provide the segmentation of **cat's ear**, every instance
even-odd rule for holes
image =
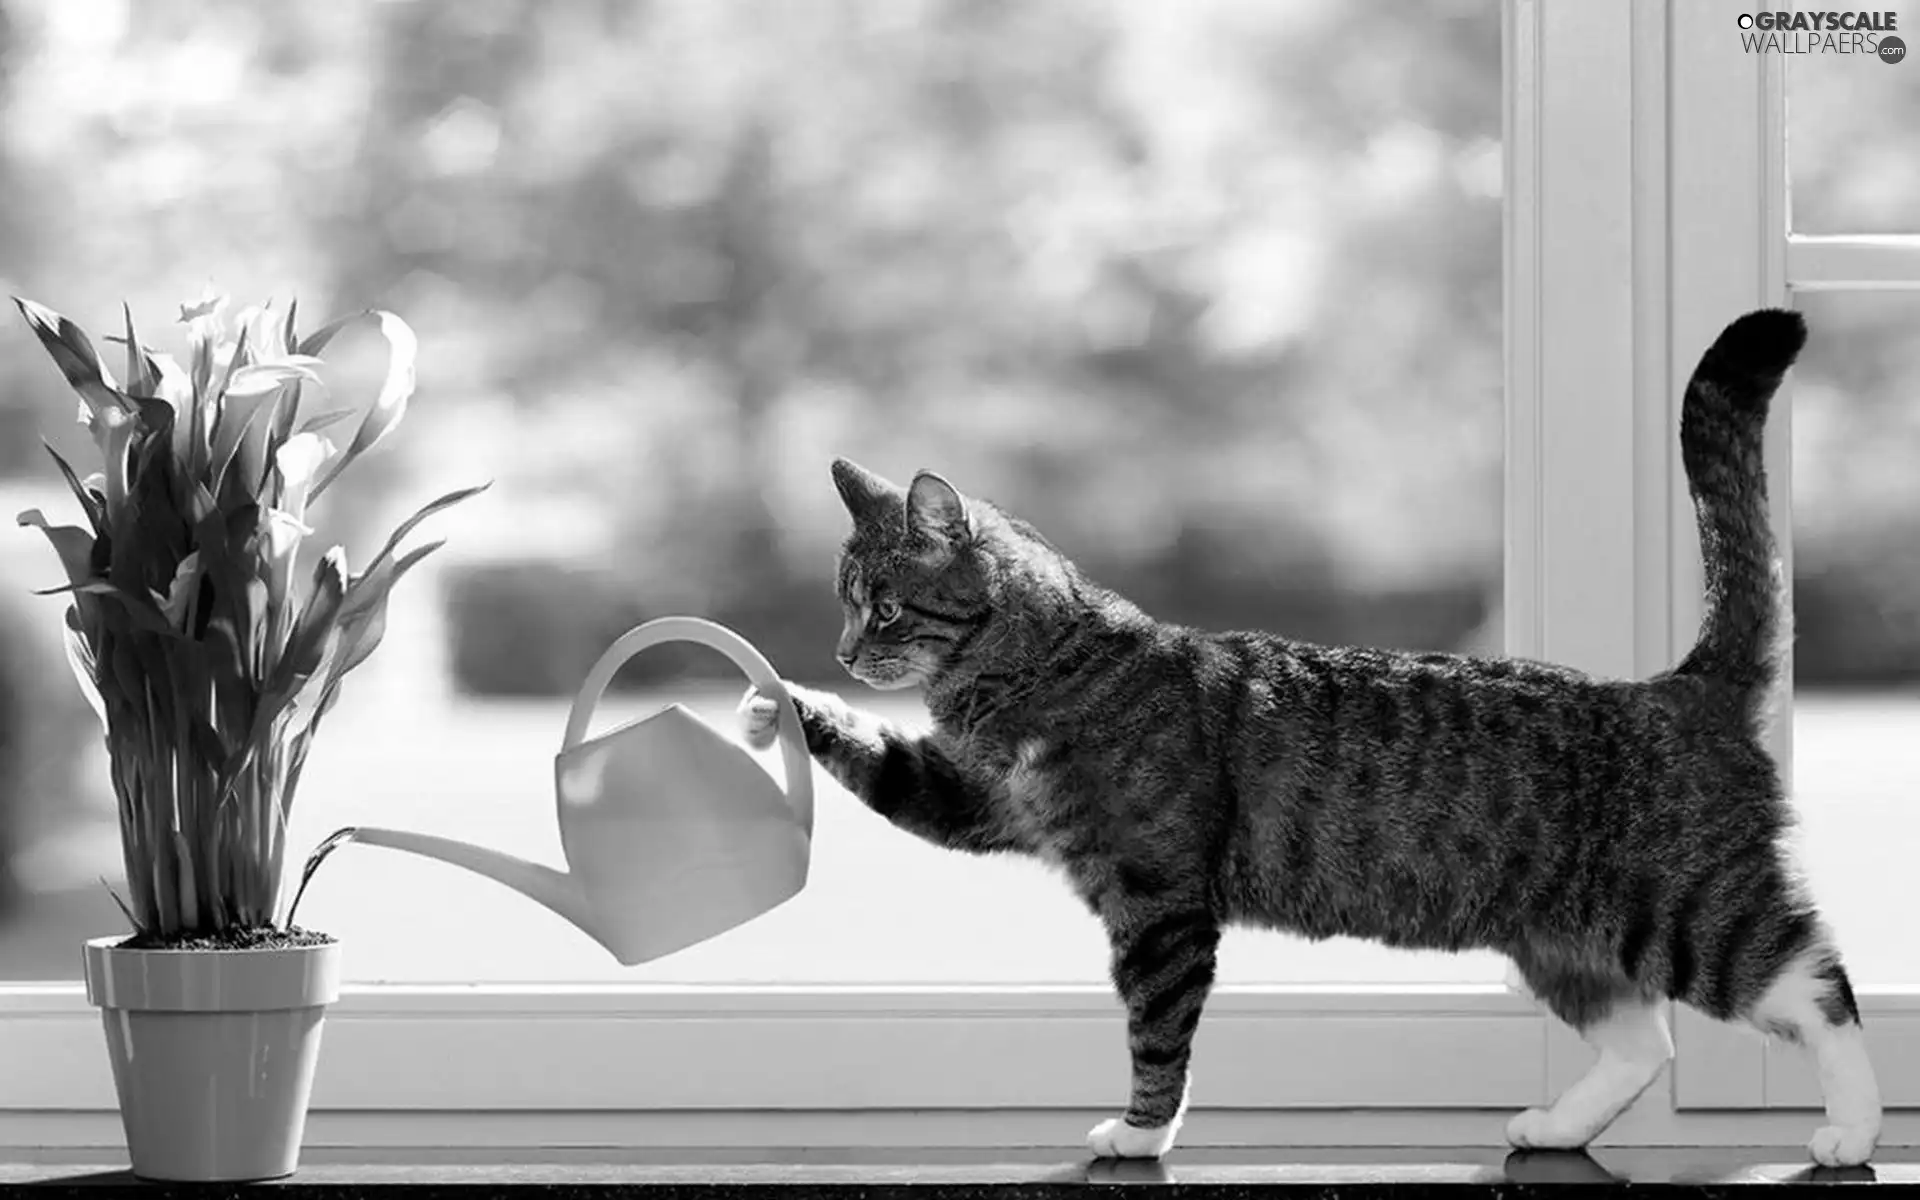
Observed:
[[[831,472],[835,486],[855,524],[868,524],[890,519],[897,522],[905,496],[903,489],[845,458],[836,458],[832,464]]]
[[[957,490],[942,477],[930,471],[922,470],[915,475],[908,491],[907,506],[909,531],[950,542],[965,539],[971,532],[970,516],[965,500]]]

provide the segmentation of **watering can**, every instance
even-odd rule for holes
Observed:
[[[370,827],[344,828],[324,841],[307,863],[301,889],[324,854],[346,841],[410,852],[474,871],[530,897],[579,927],[627,966],[653,960],[742,925],[798,894],[807,880],[813,822],[811,763],[791,697],[765,658],[740,635],[705,619],[669,616],[645,623],[620,637],[593,666],[574,701],[555,766],[558,824],[568,870],[564,872],[490,849],[434,835]],[[641,650],[672,640],[699,643],[726,654],[760,691],[776,701],[787,787],[784,793],[745,749],[679,703],[592,737],[585,736],[594,709],[616,671]]]

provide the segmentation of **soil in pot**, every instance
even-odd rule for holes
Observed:
[[[290,925],[287,929],[255,928],[206,933],[190,933],[164,936],[141,933],[133,935],[115,945],[115,949],[140,950],[218,951],[223,950],[280,950],[331,944],[337,940],[330,935]]]

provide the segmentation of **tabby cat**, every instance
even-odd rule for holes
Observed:
[[[879,690],[923,686],[933,729],[911,733],[821,691],[792,687],[810,753],[846,788],[899,828],[956,851],[1028,854],[1058,867],[1110,936],[1112,978],[1126,1009],[1133,1074],[1130,1105],[1087,1137],[1096,1156],[1158,1157],[1171,1147],[1186,1109],[1191,1041],[1212,982],[1222,926],[1233,924],[1450,951],[1488,948],[1510,957],[1529,990],[1598,1050],[1593,1067],[1550,1105],[1514,1116],[1505,1132],[1516,1147],[1585,1146],[1652,1084],[1673,1054],[1662,1002],[1670,998],[1804,1047],[1815,1061],[1828,1116],[1808,1147],[1822,1165],[1863,1163],[1879,1138],[1881,1106],[1852,991],[1831,937],[1779,842],[1791,819],[1778,769],[1761,736],[1786,634],[1761,454],[1767,407],[1807,337],[1797,313],[1762,309],[1735,320],[1701,358],[1686,390],[1679,434],[1706,562],[1707,612],[1697,644],[1675,668],[1642,682],[1614,681],[1531,660],[1325,647],[1262,632],[1212,633],[1159,621],[1085,576],[1029,524],[922,471],[904,490],[843,459],[831,474],[852,519],[836,582],[847,619],[837,655],[851,676]],[[779,720],[771,700],[751,691],[740,708],[748,742],[764,747]]]

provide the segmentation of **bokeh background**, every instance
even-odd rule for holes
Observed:
[[[927,465],[1034,521],[1092,573],[1169,619],[1276,629],[1313,640],[1497,653],[1501,559],[1500,45],[1498,0],[794,0],[0,0],[0,283],[106,334],[127,300],[151,337],[209,286],[241,306],[297,296],[307,323],[369,304],[399,311],[421,336],[420,389],[404,427],[320,504],[318,540],[364,557],[398,517],[440,490],[490,477],[494,490],[422,531],[451,544],[397,590],[388,638],[322,733],[296,808],[295,846],[360,822],[429,829],[557,863],[550,773],[573,686],[616,635],[652,615],[699,612],[744,632],[786,673],[912,718],[913,699],[873,697],[837,673],[831,556],[846,527],[826,467],[840,453],[900,479]],[[1032,864],[958,859],[912,842],[827,788],[809,891],[759,922],[658,964],[625,972],[545,910],[435,863],[349,847],[318,873],[300,920],[348,938],[355,980],[1097,982],[1106,976],[1099,931],[1056,882]],[[1816,850],[1868,980],[1906,970],[1874,923],[1897,876],[1824,868],[1868,822],[1913,821],[1920,708],[1920,305],[1893,294],[1809,303],[1817,334],[1795,391],[1798,780]],[[120,871],[97,737],[58,652],[57,564],[37,533],[0,540],[0,980],[76,978],[79,939],[122,928],[104,888]],[[1792,162],[1796,226],[1811,232],[1920,232],[1920,71],[1840,58],[1792,64]],[[0,494],[14,510],[68,504],[39,439],[85,458],[69,394],[19,321],[0,322]],[[1244,935],[1227,952],[1228,981],[1497,981],[1500,963]],[[723,723],[740,688],[714,656],[662,651],[623,672],[607,721],[678,698]],[[334,348],[336,394],[365,403],[384,364],[377,338]]]

